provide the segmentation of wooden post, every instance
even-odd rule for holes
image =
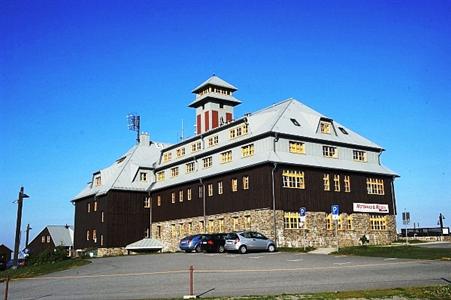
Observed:
[[[193,273],[194,269],[192,265],[189,268],[189,295],[192,296],[193,296]]]

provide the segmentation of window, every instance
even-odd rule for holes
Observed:
[[[236,192],[238,189],[238,180],[235,178],[234,177],[231,181],[232,192]]]
[[[386,194],[384,192],[384,184],[383,179],[367,178],[367,190],[368,194],[382,195]]]
[[[333,229],[333,225],[331,224],[333,224],[332,215],[330,214],[329,213],[326,217],[326,228],[327,230],[331,230]]]
[[[102,233],[100,236],[100,245],[103,246],[104,244],[104,237]]]
[[[93,210],[94,212],[97,211],[97,201],[94,201],[93,206]]]
[[[192,173],[194,171],[195,167],[195,162],[189,162],[191,163],[187,163],[186,166],[186,173],[189,174],[187,173]]]
[[[348,135],[348,132],[342,127],[338,127],[341,132],[346,135]]]
[[[214,220],[208,220],[208,231],[209,233],[213,233],[214,231]]]
[[[175,192],[172,192],[171,195],[171,203],[175,203],[175,197],[176,199]]]
[[[86,240],[89,241],[90,239],[90,232],[88,229],[86,232]]]
[[[299,227],[299,213],[297,212],[284,212],[284,228],[287,229],[298,229]]]
[[[334,191],[339,192],[340,192],[340,175],[335,174],[334,177]]]
[[[229,134],[229,139],[233,139],[240,136],[249,134],[248,133],[248,126],[247,124],[243,124],[239,126],[234,128],[230,129]]]
[[[211,156],[209,157],[203,158],[203,166],[204,168],[208,168],[212,166],[212,158]]]
[[[350,177],[351,176],[344,176],[344,180],[345,192],[351,192]]]
[[[188,201],[192,200],[192,190],[193,189],[189,188],[187,190],[187,199]]]
[[[197,142],[193,142],[191,145],[191,152],[196,152],[200,150],[201,150],[201,141],[195,141]]]
[[[208,195],[209,197],[213,196],[213,184],[208,184],[207,188],[208,186]]]
[[[205,231],[206,228],[205,227],[204,221],[199,221],[199,231]]]
[[[89,201],[87,204],[87,212],[90,213],[91,211],[91,204]]]
[[[101,214],[101,223],[104,223],[104,211],[102,211]]]
[[[157,227],[157,238],[161,238],[161,227],[159,224]]]
[[[161,206],[161,195],[158,195],[157,198],[157,206]]]
[[[185,148],[183,147],[181,148],[176,149],[176,157],[179,158],[184,156],[185,154]]]
[[[330,146],[323,146],[323,155],[324,157],[333,158],[337,158],[338,156],[338,152],[336,147]]]
[[[174,167],[172,168],[171,169],[171,177],[177,177],[179,174],[179,169],[178,167]]]
[[[192,222],[189,222],[187,225],[187,234],[192,234]]]
[[[183,223],[179,223],[179,227],[178,225],[179,229],[179,236],[184,236],[184,227]]]
[[[147,173],[145,172],[140,172],[139,177],[141,182],[147,182]]]
[[[172,238],[176,237],[176,226],[175,224],[171,224],[171,236]]]
[[[353,150],[353,160],[361,162],[366,162],[367,160],[367,156],[365,151],[355,150]]]
[[[95,243],[97,242],[97,240],[96,229],[93,229],[92,232],[92,238]]]
[[[233,231],[235,231],[239,230],[239,220],[237,216],[235,217],[233,217]]]
[[[150,197],[145,197],[144,202],[144,208],[150,208],[151,202],[151,201]]]
[[[338,219],[337,222],[337,229],[339,230],[343,230],[344,228],[343,223],[345,220],[343,219],[345,219],[343,215],[344,214],[340,214]]]
[[[245,217],[244,215],[244,223],[245,229],[246,229],[250,230],[251,228],[251,217],[250,215],[246,215]]]
[[[248,190],[249,188],[249,176],[243,176],[242,180],[243,186],[243,190]]]
[[[320,129],[321,133],[326,134],[330,134],[331,132],[331,123],[327,121],[320,121]]]
[[[179,202],[183,202],[183,198],[184,194],[183,195],[183,190],[180,190],[179,193]]]
[[[370,219],[371,229],[374,230],[386,230],[387,228],[387,220],[386,216],[378,215],[370,215]]]
[[[352,216],[347,216],[347,230],[353,230],[353,220]]]
[[[157,180],[158,182],[163,181],[164,181],[165,177],[165,173],[164,171],[160,171],[158,172],[157,173]]]
[[[215,136],[210,137],[207,139],[208,147],[211,147],[217,145],[219,141],[218,136],[219,135],[215,135]]]
[[[41,238],[41,243],[45,243],[46,239],[45,235],[44,237],[43,235]]]
[[[221,153],[221,163],[227,163],[232,161],[232,151],[231,150]]]
[[[50,235],[49,235],[45,237],[47,238],[46,239],[47,243],[50,243],[51,239]]]
[[[218,183],[218,194],[223,194],[223,183],[224,182],[220,181]]]
[[[325,191],[330,191],[330,181],[329,174],[324,174],[323,178],[324,190]]]
[[[224,219],[222,218],[223,219],[219,219],[218,222],[218,231],[220,232],[224,232]]]
[[[294,125],[299,127],[300,126],[299,122],[295,119],[294,118],[290,118],[291,121]]]
[[[305,189],[304,174],[304,172],[298,171],[288,170],[284,170],[282,175],[283,177],[283,187],[288,188],[292,188]]]
[[[254,144],[251,144],[241,147],[242,157],[249,157],[254,155]]]
[[[289,141],[289,152],[299,154],[305,154],[305,150],[304,143],[301,142]]]
[[[96,176],[95,179],[95,186],[97,187],[101,185],[101,176]]]
[[[202,198],[203,196],[203,186],[199,186],[198,188],[198,192],[199,198]]]
[[[165,152],[163,155],[163,162],[167,162],[171,160],[172,158],[172,153],[170,152]]]

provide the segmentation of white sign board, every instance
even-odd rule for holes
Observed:
[[[382,204],[362,203],[353,203],[353,208],[354,212],[359,212],[378,213],[389,213],[389,206],[386,204]]]

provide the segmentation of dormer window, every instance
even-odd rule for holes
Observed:
[[[171,152],[167,152],[163,154],[163,162],[167,162],[171,160],[172,158],[172,154]]]
[[[365,162],[367,161],[367,158],[366,151],[357,150],[353,150],[353,159],[354,161]]]
[[[147,177],[147,173],[145,172],[140,172],[139,175],[140,181],[143,182],[147,182],[148,178]]]
[[[193,142],[191,145],[191,152],[196,152],[200,150],[201,150],[201,142],[199,141],[195,141],[197,142]]]
[[[214,135],[216,136],[209,137],[208,140],[208,146],[211,147],[218,144],[219,140],[218,135]]]
[[[323,156],[329,158],[338,158],[338,152],[337,147],[329,146],[323,146]]]
[[[99,175],[95,176],[94,181],[94,185],[97,187],[101,185],[101,177],[102,176]]]
[[[327,121],[320,121],[320,129],[321,133],[326,134],[331,134],[331,129],[332,125],[331,122]]]
[[[173,167],[175,168],[171,168],[171,177],[177,177],[179,174],[179,168],[177,167]]]
[[[163,171],[159,171],[156,175],[158,183],[159,182],[164,181],[165,177],[165,172]]]
[[[176,155],[178,159],[179,158],[185,155],[185,149],[183,146],[182,148],[178,148],[176,151]]]

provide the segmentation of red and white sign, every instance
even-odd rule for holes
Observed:
[[[389,213],[389,206],[386,204],[381,204],[361,203],[353,203],[353,208],[354,212],[359,212],[378,213]]]

